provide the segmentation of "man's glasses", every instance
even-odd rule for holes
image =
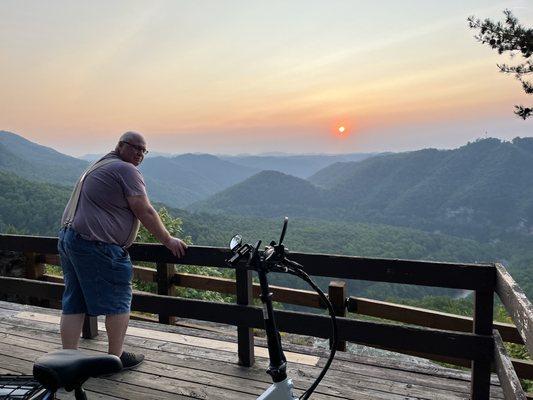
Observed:
[[[145,148],[141,146],[130,143],[126,141],[121,141],[121,143],[125,143],[132,147],[136,150],[142,152],[143,155],[146,155],[148,152],[149,151]]]

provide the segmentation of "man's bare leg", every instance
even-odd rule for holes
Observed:
[[[123,349],[123,345],[128,324],[130,314],[128,313],[120,314],[106,315],[105,321],[107,334],[108,338],[108,353],[113,354],[119,357],[121,356]]]
[[[83,326],[85,315],[84,313],[80,314],[61,314],[60,331],[63,349],[77,349]]]

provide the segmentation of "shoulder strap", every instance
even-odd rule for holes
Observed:
[[[130,247],[136,238],[140,227],[140,222],[138,218],[134,216],[134,219],[132,227],[128,238],[126,242],[123,247],[126,248]]]
[[[71,225],[74,218],[79,200],[84,179],[92,172],[97,169],[112,162],[118,161],[114,157],[112,158],[104,158],[99,160],[89,167],[81,176],[78,180],[68,202],[63,214],[61,221],[61,227],[67,227]]]

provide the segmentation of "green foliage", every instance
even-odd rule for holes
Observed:
[[[0,171],[0,211],[0,231],[8,233],[48,235],[56,235],[59,228],[61,215],[70,195],[71,190],[61,186],[42,183],[32,182],[10,173]]]
[[[521,55],[523,62],[513,66],[505,64],[498,65],[500,71],[504,73],[513,74],[520,82],[525,93],[529,94],[533,94],[533,84],[525,79],[525,75],[533,73],[533,61],[530,59],[533,54],[533,28],[525,28],[519,24],[517,19],[510,10],[504,10],[504,14],[505,18],[504,22],[494,22],[490,19],[486,19],[482,21],[472,16],[468,18],[469,27],[480,32],[474,37],[480,42],[489,46],[500,54],[509,52],[511,56]],[[524,119],[528,118],[533,114],[533,107],[520,106],[515,106],[515,114]]]
[[[60,276],[61,276],[62,278],[63,274],[62,270],[60,266],[52,265],[45,264],[45,273],[49,275]]]
[[[173,218],[165,207],[163,207],[158,210],[158,214],[163,224],[169,232],[171,236],[180,238],[188,244],[192,244],[192,239],[188,236],[184,236],[182,228],[182,222],[180,218]],[[158,241],[145,227],[141,225],[137,236],[135,240],[136,242],[151,243],[158,243]]]
[[[192,240],[190,236],[184,234],[182,227],[182,220],[177,217],[172,217],[165,207],[161,207],[158,211],[158,215],[171,236],[180,238],[185,241],[188,245],[192,245]],[[233,300],[232,296],[224,295],[216,292],[208,291],[201,291],[189,288],[177,287],[176,291],[178,296],[205,300],[227,302]],[[217,277],[229,277],[233,274],[230,272],[225,274],[220,269],[213,267],[207,267],[187,265],[177,265],[175,269],[181,273],[185,273]],[[136,240],[137,242],[152,243],[158,243],[157,239],[143,226],[140,227]],[[142,282],[135,279],[134,287],[139,290],[152,292],[156,292],[157,286],[153,283]],[[153,263],[141,263],[147,266],[153,267]]]

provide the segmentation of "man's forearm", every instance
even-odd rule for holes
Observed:
[[[164,244],[171,238],[171,236],[163,224],[159,216],[153,207],[147,207],[137,216],[140,221],[147,229],[151,233],[155,236],[158,241]]]

